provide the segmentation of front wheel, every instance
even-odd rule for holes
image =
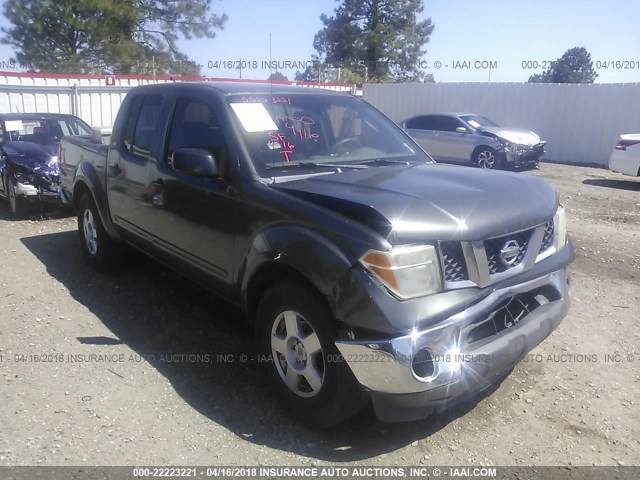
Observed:
[[[16,217],[20,217],[25,216],[28,212],[28,208],[29,206],[25,198],[15,194],[15,190],[16,184],[14,179],[12,175],[8,175],[6,179],[7,194],[9,201],[10,207],[12,214]]]
[[[495,150],[489,147],[480,147],[474,154],[472,161],[476,165],[480,168],[487,169],[497,169],[501,167],[501,162]]]
[[[341,357],[335,345],[337,331],[331,314],[321,297],[311,290],[291,283],[283,283],[273,287],[265,293],[259,305],[257,315],[257,339],[262,358],[270,359],[266,364],[268,375],[278,397],[290,413],[300,421],[314,427],[328,427],[343,422],[361,410],[369,398]]]
[[[90,265],[99,270],[112,270],[117,263],[117,244],[110,238],[105,230],[93,199],[89,194],[85,194],[79,201],[78,216],[78,228],[81,236],[83,253],[86,260]]]

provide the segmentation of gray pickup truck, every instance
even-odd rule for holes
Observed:
[[[85,259],[96,268],[112,268],[124,243],[129,244],[242,308],[255,328],[259,356],[279,398],[294,416],[313,426],[329,426],[346,420],[370,402],[381,421],[405,421],[423,418],[461,399],[476,395],[508,374],[511,368],[555,329],[569,310],[570,286],[567,268],[575,254],[567,235],[565,214],[555,191],[542,179],[526,175],[439,165],[389,119],[362,100],[349,95],[309,88],[245,83],[178,83],[135,88],[125,97],[107,145],[88,137],[62,138],[61,180],[65,193],[76,209]]]

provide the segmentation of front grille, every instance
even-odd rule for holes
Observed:
[[[528,251],[536,249],[537,252],[530,251],[532,255],[536,257],[552,247],[554,239],[554,223],[552,219],[544,224],[519,232],[481,241],[466,242],[452,241],[443,241],[439,243],[443,276],[451,288],[455,288],[454,284],[460,281],[459,289],[466,285],[461,282],[470,281],[478,286],[483,287],[491,284],[498,280],[494,275],[512,271],[514,274],[521,269],[514,270],[517,266],[522,266]],[[482,251],[482,255],[477,254]],[[484,259],[486,254],[486,263]]]
[[[552,219],[545,224],[544,229],[544,234],[539,254],[547,251],[551,247],[553,243],[554,233],[554,223]]]
[[[469,279],[465,260],[461,244],[461,242],[451,241],[440,242],[440,248],[443,261],[443,268],[445,281],[450,282],[455,282],[467,280]]]
[[[484,242],[488,262],[489,272],[491,274],[501,273],[520,264],[524,258],[533,230],[527,230],[522,232],[488,240]],[[504,264],[501,258],[501,251],[509,242],[513,246],[518,248],[519,252],[515,258],[508,264]]]

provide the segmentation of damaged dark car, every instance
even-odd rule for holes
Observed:
[[[75,116],[64,114],[36,113],[10,113],[0,115],[0,126],[2,137],[0,145],[0,196],[8,200],[12,213],[16,216],[22,216],[39,207],[41,215],[47,209],[60,207],[64,202],[59,185],[60,170],[59,161],[60,140],[65,136],[90,135],[92,130],[89,125]]]

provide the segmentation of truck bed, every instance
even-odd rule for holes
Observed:
[[[88,162],[93,165],[101,178],[103,177],[107,161],[109,142],[103,143],[105,140],[98,140],[93,136],[75,136],[63,137],[61,141],[61,176],[60,178],[62,186],[66,191],[72,191],[75,175],[79,164],[83,162]]]

